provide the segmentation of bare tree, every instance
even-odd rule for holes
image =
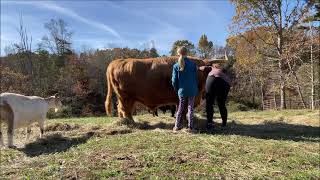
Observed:
[[[56,20],[51,18],[50,22],[46,23],[45,24],[45,28],[49,31],[49,35],[45,35],[42,39],[42,43],[39,45],[41,46],[48,49],[53,53],[55,53],[59,55],[62,55],[70,51],[71,51],[71,42],[72,34],[73,34],[68,28],[66,22],[61,19]]]
[[[313,52],[313,33],[312,28],[311,21],[309,21],[310,37],[311,41],[310,48],[310,55],[311,71],[311,100],[310,98],[311,109],[314,110],[315,108],[315,103],[314,99],[315,95],[315,80],[314,76],[315,72],[314,69]]]
[[[31,52],[32,50],[32,36],[29,37],[29,36],[23,22],[22,14],[20,14],[19,28],[18,31],[20,39],[20,42],[17,44],[16,42],[14,45],[18,52]]]

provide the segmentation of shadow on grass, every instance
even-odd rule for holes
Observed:
[[[25,145],[25,147],[23,148],[17,149],[25,153],[28,157],[33,157],[45,154],[51,154],[65,151],[72,147],[85,143],[88,139],[94,135],[94,133],[93,132],[89,132],[79,137],[72,138],[64,137],[60,134],[55,134],[46,136],[43,138],[39,139],[36,141]]]
[[[161,129],[172,130],[173,126],[174,128],[174,123],[169,123],[159,122],[155,124],[153,124],[151,125],[150,123],[146,121],[141,121],[143,122],[135,122],[134,127],[138,129],[144,130],[148,130]]]
[[[263,124],[256,124],[252,125],[248,124],[242,124],[238,122],[232,121],[229,120],[226,128],[221,128],[221,123],[215,123],[216,127],[213,134],[228,135],[236,135],[247,136],[262,139],[287,140],[299,141],[320,142],[320,128],[318,127],[303,125],[294,124],[290,124],[283,122],[274,122],[266,120]],[[174,126],[174,120],[172,123],[168,123],[160,122],[152,125],[147,121],[140,122],[136,122],[135,125],[136,128],[144,130],[151,130],[159,128],[160,129],[172,130]],[[206,120],[202,118],[194,118],[194,123],[195,123],[194,127],[201,133],[206,133]],[[186,127],[186,122],[184,122],[184,127]]]
[[[252,125],[236,123],[237,122],[231,121],[225,129],[220,128],[216,128],[214,134],[232,135],[236,135],[247,136],[262,139],[286,140],[299,141],[320,142],[320,128],[318,127],[303,125],[292,124],[288,124],[283,122],[274,122],[266,121],[262,124],[258,124]]]

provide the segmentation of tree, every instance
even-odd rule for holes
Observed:
[[[158,57],[159,57],[159,55],[156,49],[157,48],[151,48],[149,52],[149,56],[153,58]]]
[[[256,104],[255,98],[256,100],[259,90],[261,93],[261,104],[263,109],[264,97],[266,93],[265,87],[269,86],[267,82],[272,82],[274,78],[274,73],[271,73],[273,69],[271,62],[265,61],[265,57],[257,52],[253,46],[240,36],[232,36],[227,39],[227,46],[233,49],[236,61],[233,67],[236,73],[234,88],[233,94],[240,98],[242,102],[248,102],[251,96],[251,104]],[[262,44],[253,32],[248,31],[242,34],[244,36],[257,46],[261,46]]]
[[[198,44],[198,51],[200,55],[201,58],[206,58],[204,59],[210,58],[212,57],[214,48],[212,41],[208,41],[207,37],[204,33],[200,38]]]
[[[14,45],[18,52],[21,53],[27,53],[32,51],[32,36],[29,37],[29,36],[23,22],[22,14],[20,14],[19,28],[18,33],[19,33],[20,41],[19,43],[15,43]]]
[[[305,20],[306,22],[315,21],[320,21],[320,1],[318,0],[307,0],[307,1],[310,7],[311,6],[312,8],[314,13],[309,15]]]
[[[60,56],[67,54],[70,54],[71,50],[71,42],[72,34],[73,34],[68,28],[67,24],[61,19],[56,20],[51,18],[50,22],[46,23],[44,27],[49,31],[49,35],[45,35],[42,39],[42,44],[41,42],[40,47],[46,48],[50,50],[51,52],[56,54]]]
[[[288,51],[287,47],[293,42],[289,35],[296,29],[310,9],[310,5],[304,0],[297,0],[296,2],[289,0],[270,0],[266,1],[256,0],[232,0],[232,2],[236,7],[236,14],[233,18],[233,28],[237,34],[241,34],[241,32],[250,30],[254,32],[259,38],[268,48],[261,49],[256,47],[256,50],[260,53],[264,55],[270,60],[273,60],[276,64],[277,62],[280,87],[280,105],[281,109],[286,109],[285,96],[285,88],[286,84],[285,77],[286,73],[285,69],[287,64],[287,58],[286,56]],[[264,27],[271,36],[267,38],[261,37],[255,30],[260,27]]]
[[[195,51],[195,47],[193,43],[187,40],[178,40],[176,41],[175,41],[172,47],[170,52],[171,56],[176,56],[177,54],[177,48],[183,46],[185,46],[186,47],[188,52],[187,51],[187,55],[191,56],[195,56],[196,52]]]
[[[310,100],[311,108],[313,111],[315,108],[315,70],[314,63],[313,42],[314,34],[313,36],[314,29],[317,30],[313,25],[313,22],[316,21],[320,21],[320,1],[312,0],[308,0],[309,4],[314,8],[315,12],[314,14],[309,14],[309,16],[305,18],[304,22],[308,24],[308,27],[306,27],[302,25],[302,28],[307,29],[308,29],[310,36],[310,65],[311,73],[310,71],[311,77],[311,96]]]

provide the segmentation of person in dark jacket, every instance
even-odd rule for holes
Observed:
[[[219,109],[222,120],[222,126],[225,127],[227,123],[228,111],[227,113],[226,102],[227,98],[230,87],[231,82],[229,77],[224,73],[219,64],[214,64],[211,66],[202,66],[198,69],[202,71],[206,70],[210,71],[207,77],[205,90],[206,92],[206,105],[207,125],[207,129],[210,133],[214,129],[213,116],[214,111],[213,106],[216,98],[218,105]]]
[[[197,67],[196,63],[192,61],[187,58],[187,50],[184,46],[177,49],[177,54],[180,56],[177,63],[175,63],[173,67],[172,78],[172,84],[179,97],[179,105],[177,113],[175,125],[172,131],[178,131],[182,129],[182,117],[184,105],[187,99],[188,101],[188,132],[194,132],[193,123],[193,112],[195,96],[197,96],[199,92],[198,87],[197,71]]]

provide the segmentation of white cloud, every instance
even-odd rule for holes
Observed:
[[[68,8],[64,7],[62,7],[52,2],[42,1],[33,2],[13,1],[5,1],[5,3],[10,4],[19,4],[32,5],[40,8],[44,8],[61,14],[65,15],[77,20],[93,27],[106,31],[110,33],[116,37],[120,39],[122,38],[118,32],[107,25],[100,22],[95,21],[91,19],[86,18],[82,16],[81,16],[72,10]]]

